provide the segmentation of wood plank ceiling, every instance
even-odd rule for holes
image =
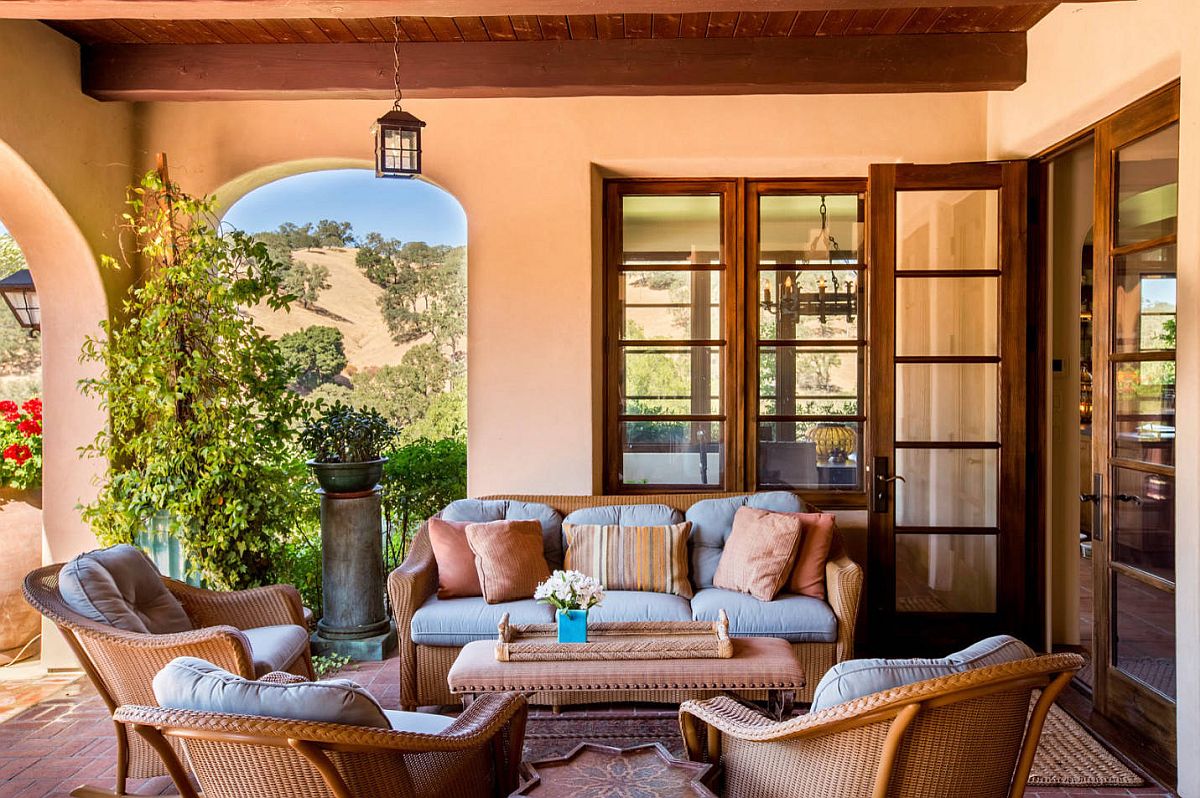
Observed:
[[[800,11],[550,15],[430,17],[408,16],[399,17],[399,40],[406,42],[487,42],[644,39],[679,39],[952,34],[1026,31],[1058,5],[1057,1],[1037,4],[977,6],[969,7],[924,6],[911,8]],[[165,20],[141,19],[56,20],[46,23],[84,45],[121,44],[340,44],[392,42],[395,28],[391,17],[354,19],[329,18]]]

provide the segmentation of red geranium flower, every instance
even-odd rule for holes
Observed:
[[[16,421],[20,416],[18,407],[16,403],[8,400],[0,401],[0,414],[4,415],[5,420],[10,421]]]
[[[35,420],[40,421],[42,418],[42,401],[38,398],[32,398],[21,405],[21,409]]]
[[[18,425],[18,430],[27,437],[31,437],[42,432],[42,427],[40,423],[33,418],[28,418],[21,421]]]
[[[32,453],[29,447],[22,444],[12,444],[3,451],[3,458],[14,461],[18,466],[22,466],[32,457]]]

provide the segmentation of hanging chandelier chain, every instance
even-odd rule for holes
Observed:
[[[400,18],[396,15],[393,19],[394,28],[393,47],[394,87],[394,110],[401,110],[402,92],[400,82],[400,39],[401,31]]]

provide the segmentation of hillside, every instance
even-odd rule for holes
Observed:
[[[398,364],[405,352],[428,337],[399,345],[392,340],[378,304],[382,289],[368,280],[355,263],[357,248],[332,248],[294,251],[293,256],[296,260],[328,267],[330,288],[322,291],[315,308],[307,310],[295,302],[288,313],[276,313],[261,305],[251,311],[254,319],[272,339],[314,325],[333,326],[343,332],[348,374],[364,368]]]

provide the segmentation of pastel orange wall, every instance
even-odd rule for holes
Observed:
[[[473,494],[514,491],[588,493],[597,487],[598,333],[597,279],[599,187],[603,175],[724,176],[864,175],[870,162],[976,160],[985,154],[984,94],[910,96],[626,98],[422,101],[405,106],[424,119],[427,177],[453,193],[467,210],[469,246],[469,490]],[[171,152],[173,176],[194,192],[227,188],[226,197],[236,197],[254,184],[288,171],[370,157],[370,124],[385,106],[377,102],[295,101],[152,105],[145,109],[142,153],[145,163],[156,148]]]
[[[93,494],[92,479],[104,463],[81,459],[77,448],[91,441],[104,419],[94,402],[79,395],[76,382],[88,373],[77,361],[84,335],[99,333],[99,326],[128,284],[128,275],[99,273],[96,254],[116,250],[110,237],[132,169],[134,110],[126,104],[104,105],[79,94],[78,47],[39,23],[0,21],[0,217],[26,255],[43,308],[42,340],[44,387],[44,560],[58,562],[94,545],[95,539],[80,518],[75,506]],[[71,664],[63,642],[51,633],[43,646],[44,660],[58,664]]]

